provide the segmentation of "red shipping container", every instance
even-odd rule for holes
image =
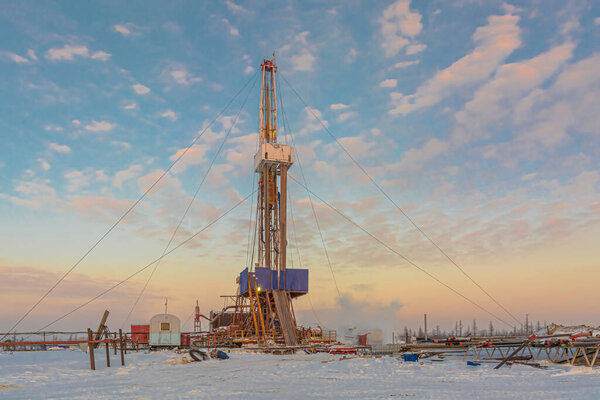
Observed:
[[[190,346],[190,334],[188,333],[182,333],[181,336],[181,345],[184,346]]]
[[[148,344],[149,342],[149,337],[150,325],[131,325],[131,339],[133,343]]]
[[[364,335],[358,335],[358,344],[364,346],[368,345],[367,344],[367,334],[362,334]]]

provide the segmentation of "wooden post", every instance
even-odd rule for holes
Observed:
[[[102,334],[104,330],[107,318],[108,318],[109,312],[110,311],[106,310],[105,311],[102,317],[97,330],[94,336],[94,340],[100,340]]]
[[[124,338],[124,354],[127,354],[127,336],[125,333]]]
[[[93,335],[92,330],[88,328],[88,346],[90,357],[90,361],[91,369],[95,371],[94,347],[94,344],[90,342],[93,340]]]
[[[116,357],[117,353],[117,334],[118,333],[114,332],[114,337],[113,344],[114,354]]]
[[[119,339],[120,347],[121,363],[123,367],[124,365],[124,357],[123,340],[122,329],[119,329]]]
[[[110,367],[110,358],[109,354],[110,354],[109,348],[109,344],[110,343],[106,342],[106,357],[107,367]]]

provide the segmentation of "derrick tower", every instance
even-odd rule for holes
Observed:
[[[286,345],[297,345],[299,340],[294,312],[291,299],[308,292],[308,269],[287,269],[286,264],[287,176],[288,171],[294,160],[293,147],[278,143],[277,116],[277,67],[274,54],[272,59],[265,59],[261,65],[261,85],[259,111],[258,149],[254,157],[254,170],[258,177],[256,239],[257,263],[244,269],[238,279],[239,288],[236,303],[236,311],[231,325],[237,326],[244,331],[250,332],[260,342],[284,340]]]
[[[277,96],[275,75],[277,71],[277,67],[274,60],[266,60],[261,64],[262,78],[260,98],[259,121],[259,141],[258,150],[254,157],[255,172],[259,174],[259,187],[258,204],[259,216],[258,231],[260,240],[258,242],[258,264],[263,267],[274,269],[280,271],[286,271],[286,229],[287,197],[287,171],[293,162],[293,151],[291,146],[277,144]]]

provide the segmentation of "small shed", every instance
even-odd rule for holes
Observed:
[[[149,334],[150,326],[147,324],[141,325],[131,325],[131,338],[132,342],[142,344],[149,344]]]
[[[177,316],[170,314],[157,314],[150,319],[150,330],[149,345],[156,347],[162,346],[166,347],[179,346],[181,345],[181,324],[180,320]]]

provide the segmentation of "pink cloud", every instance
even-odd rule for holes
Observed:
[[[488,17],[488,24],[482,27],[477,28],[472,38],[476,45],[472,52],[464,56],[445,69],[439,72],[433,77],[421,85],[414,94],[408,95],[396,92],[390,94],[393,107],[389,112],[394,115],[399,114],[405,115],[422,108],[436,104],[453,91],[460,87],[480,82],[488,78],[507,57],[517,48],[521,45],[519,22],[519,17],[510,15]]]

